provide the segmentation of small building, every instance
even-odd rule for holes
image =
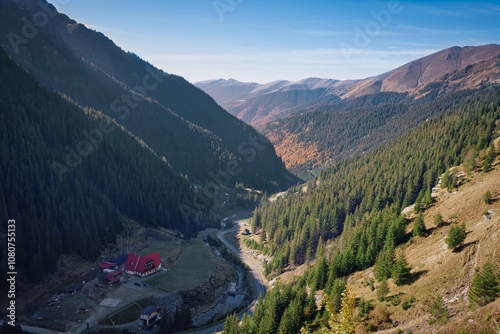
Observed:
[[[117,264],[112,262],[106,261],[99,263],[99,268],[103,270],[112,270],[112,271],[117,268]]]
[[[228,293],[229,291],[229,295],[234,296],[236,295],[236,283],[232,282],[231,281],[229,288]]]
[[[127,274],[140,276],[143,277],[151,274],[162,268],[161,267],[161,259],[158,251],[157,251],[145,256],[141,256],[134,253],[130,253],[125,263],[125,271]]]
[[[140,328],[145,328],[151,325],[160,318],[160,309],[159,307],[151,306],[146,306],[141,312],[139,322]]]
[[[105,275],[106,280],[110,283],[117,283],[121,280],[119,278],[122,274],[124,272],[120,269],[119,269]]]

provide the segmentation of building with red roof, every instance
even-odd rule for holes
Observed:
[[[142,276],[143,277],[151,274],[162,268],[161,267],[161,259],[158,251],[157,251],[145,256],[141,256],[134,253],[130,253],[124,265],[125,271],[127,274],[134,275]]]
[[[120,268],[119,270],[116,270],[110,273],[105,276],[106,280],[111,283],[117,283],[120,281],[119,276],[121,276],[123,272]]]

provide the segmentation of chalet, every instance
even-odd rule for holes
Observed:
[[[157,251],[145,256],[141,256],[134,253],[130,253],[125,263],[125,273],[132,275],[137,275],[143,277],[151,274],[162,268],[161,267],[161,259],[158,251]]]
[[[146,328],[152,324],[160,318],[160,307],[148,306],[141,311],[139,322],[140,328]]]

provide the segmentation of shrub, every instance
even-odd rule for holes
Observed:
[[[491,190],[490,192],[489,190],[484,193],[482,198],[483,198],[484,203],[489,205],[490,204],[492,203],[492,197]]]
[[[440,297],[435,297],[431,302],[429,308],[429,312],[432,316],[430,320],[430,324],[436,323],[441,324],[441,325],[447,322],[449,318],[449,316],[448,311],[444,302],[442,298]]]
[[[444,225],[444,221],[443,216],[439,213],[437,213],[434,217],[434,222],[435,226],[440,227]]]

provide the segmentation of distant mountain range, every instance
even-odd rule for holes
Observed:
[[[261,128],[270,121],[288,117],[309,108],[336,103],[342,99],[348,99],[377,93],[388,92],[406,93],[416,99],[430,94],[441,95],[450,92],[476,88],[486,85],[500,82],[499,58],[500,54],[500,45],[491,44],[477,47],[452,47],[411,62],[393,70],[380,75],[360,80],[337,80],[331,79],[309,78],[298,81],[290,81],[282,80],[264,84],[250,83],[244,83],[231,79],[227,80],[221,79],[209,81],[198,82],[194,84],[209,94],[223,107],[234,115],[257,128]]]
[[[288,168],[305,179],[333,163],[370,150],[410,130],[447,106],[467,97],[475,91],[497,86],[500,82],[500,45],[485,45],[477,47],[452,47],[414,61],[381,75],[361,80],[340,81],[329,79],[310,78],[299,81],[278,81],[261,85],[254,83],[242,83],[233,79],[200,82],[195,84],[213,96],[215,100],[233,114],[259,129],[275,146]]]

